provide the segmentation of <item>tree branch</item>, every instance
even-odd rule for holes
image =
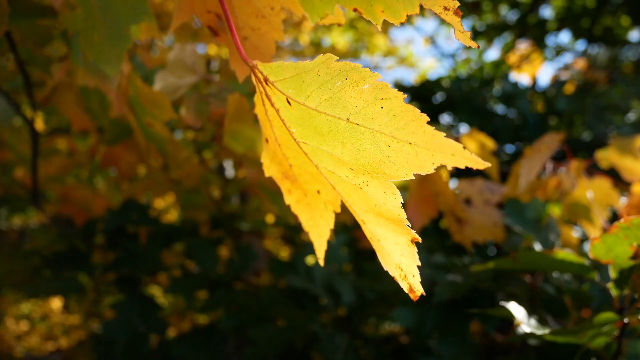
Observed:
[[[35,126],[35,117],[28,118],[21,109],[18,103],[13,99],[7,93],[3,91],[3,95],[14,109],[25,121],[28,126],[30,135],[31,159],[31,200],[33,205],[37,208],[41,208],[41,200],[39,186],[38,164],[39,152],[40,149],[39,134]],[[21,75],[28,101],[34,115],[36,114],[37,109],[32,82],[27,70],[24,62],[20,56],[16,43],[10,31],[5,31],[4,37],[14,58],[17,67]]]
[[[624,339],[625,333],[629,325],[629,321],[625,321],[622,325],[616,338],[617,346],[616,344],[616,349],[611,359],[614,360],[619,360],[623,354],[622,355],[623,351]]]

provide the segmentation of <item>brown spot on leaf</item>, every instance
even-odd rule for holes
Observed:
[[[462,13],[460,9],[457,8],[454,12],[454,15],[458,17],[459,18],[463,17],[462,16]]]
[[[361,11],[357,8],[354,7],[352,10],[353,10],[353,12],[357,13],[362,16],[363,15]]]
[[[409,287],[407,292],[413,301],[417,301],[420,296],[424,294],[423,292],[419,292],[414,289],[413,287]]]
[[[291,108],[292,106],[292,105],[289,99],[287,98],[286,97],[286,101]]]
[[[220,33],[217,30],[210,26],[207,26],[207,28],[214,36],[215,37],[220,37]]]

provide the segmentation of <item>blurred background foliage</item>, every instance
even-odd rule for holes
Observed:
[[[638,221],[632,216],[640,214],[640,3],[635,0],[461,0],[464,23],[482,49],[467,49],[455,41],[450,27],[427,10],[398,27],[385,25],[381,31],[353,12],[339,10],[322,26],[292,17],[285,18],[286,39],[278,46],[278,58],[300,60],[328,52],[374,69],[408,95],[408,100],[431,117],[432,124],[495,165],[485,173],[466,170],[445,171],[400,184],[412,224],[424,241],[418,244],[425,295],[414,304],[382,268],[368,241],[346,209],[340,214],[323,269],[317,265],[312,246],[271,180],[263,177],[259,156],[259,129],[251,111],[252,85],[248,79],[240,84],[226,62],[230,52],[195,21],[167,35],[175,3],[170,0],[113,1],[118,22],[100,23],[81,13],[85,0],[0,0],[0,175],[0,359],[241,359],[278,357],[324,359],[640,359]],[[37,183],[33,176],[33,149],[37,149]],[[95,43],[87,34],[113,34]]]

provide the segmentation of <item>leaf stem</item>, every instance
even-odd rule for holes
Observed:
[[[14,109],[19,116],[23,118],[28,126],[30,135],[31,155],[31,192],[32,204],[37,208],[41,208],[41,200],[39,186],[38,164],[40,149],[40,135],[36,128],[35,121],[35,117],[29,118],[21,109],[18,103],[7,94],[3,92],[5,97],[9,103]],[[13,55],[15,62],[23,81],[26,95],[33,114],[35,116],[37,109],[33,88],[33,84],[30,77],[25,64],[20,55],[15,41],[10,31],[5,31],[4,37]]]
[[[225,0],[219,0],[220,5],[229,31],[235,47],[244,63],[251,68],[255,66],[253,61],[246,53],[243,48],[241,43],[232,18]]]

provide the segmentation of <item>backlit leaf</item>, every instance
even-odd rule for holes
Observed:
[[[500,181],[500,166],[499,161],[495,154],[498,147],[497,142],[487,134],[477,129],[473,128],[468,133],[461,136],[460,141],[467,149],[478,156],[485,161],[491,164],[491,167],[486,168],[485,171],[492,180],[498,182]]]
[[[300,0],[300,3],[313,23],[317,22],[333,12],[336,5],[339,5],[347,9],[351,9],[357,12],[380,28],[384,20],[386,20],[396,25],[405,22],[408,16],[419,13],[421,6],[431,10],[447,22],[453,26],[456,38],[465,45],[471,47],[480,48],[471,38],[471,33],[465,30],[461,21],[462,12],[458,8],[460,4],[457,0],[398,0],[391,3],[385,0]]]
[[[544,56],[542,51],[533,41],[526,39],[521,39],[516,42],[515,48],[510,51],[505,57],[505,62],[510,66],[512,70],[511,74],[520,79],[526,79],[527,83],[532,83],[539,69],[544,62]]]
[[[594,259],[606,264],[612,264],[619,268],[626,268],[638,263],[640,259],[638,255],[638,247],[640,244],[640,217],[634,217],[621,220],[612,225],[609,230],[598,238],[592,240],[590,250],[590,256]]]
[[[448,228],[453,240],[470,249],[474,243],[482,243],[491,240],[501,244],[506,237],[503,215],[502,211],[497,207],[504,195],[504,187],[500,184],[476,176],[477,178],[461,179],[456,189],[459,206],[445,212],[444,218],[447,222]]]
[[[611,215],[611,209],[619,207],[620,192],[615,187],[611,179],[605,176],[598,175],[590,178],[584,177],[579,179],[575,188],[563,201],[564,217],[568,220],[576,223],[582,227],[591,238],[599,236],[602,234],[603,227],[607,224]]]
[[[257,87],[256,110],[263,133],[263,151],[262,160],[266,176],[273,177],[282,190],[286,201],[298,217],[313,242],[319,264],[324,264],[324,256],[336,213],[343,201],[361,225],[383,266],[413,299],[417,299],[423,292],[417,267],[419,262],[414,242],[421,240],[408,226],[406,216],[401,206],[402,198],[391,180],[412,179],[414,173],[429,174],[439,166],[484,168],[489,165],[425,123],[428,118],[402,100],[405,96],[379,80],[380,76],[353,63],[338,62],[334,55],[321,55],[311,62],[258,64],[254,70],[253,79]]]
[[[506,183],[508,190],[508,196],[513,197],[524,192],[533,182],[538,176],[548,159],[558,150],[565,138],[565,134],[561,132],[549,132],[536,140],[533,144],[524,149],[524,153],[513,166]]]
[[[441,208],[446,205],[446,199],[450,199],[450,203],[456,204],[456,199],[454,194],[450,190],[447,183],[449,176],[448,171],[443,168],[439,168],[435,173],[424,175],[417,175],[415,181],[409,182],[409,190],[408,199],[405,206],[408,219],[414,229],[418,230],[425,226],[438,217]]]
[[[640,135],[625,137],[613,136],[609,145],[603,148],[599,149],[594,153],[594,157],[599,167],[605,170],[612,168],[616,170],[625,181],[630,182],[640,181]]]

